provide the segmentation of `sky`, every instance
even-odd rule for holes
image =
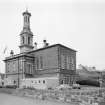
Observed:
[[[20,45],[20,37],[19,35],[23,28],[23,18],[22,14],[28,7],[28,10],[31,14],[32,15],[30,19],[31,25],[31,31],[33,32],[34,36],[34,42],[37,42],[39,47],[41,47],[43,43],[42,40],[46,39],[50,45],[54,44],[59,43],[76,50],[77,52],[77,65],[80,64],[90,66],[95,66],[98,70],[102,70],[105,69],[105,4],[104,0],[0,0],[0,72],[5,72],[5,65],[3,61],[4,58],[5,60],[5,57],[10,56],[10,51],[13,50],[15,54],[19,53],[20,51],[18,46]],[[3,53],[5,48],[7,48],[6,52],[4,53]]]

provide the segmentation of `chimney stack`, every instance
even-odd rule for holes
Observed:
[[[44,40],[43,39],[44,47],[46,47],[46,42],[48,41]]]
[[[11,50],[10,55],[13,56],[14,54],[13,50]]]
[[[49,45],[49,43],[46,43],[46,47],[50,46]]]

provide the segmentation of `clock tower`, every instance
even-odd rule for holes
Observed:
[[[19,49],[20,47],[20,53],[28,52],[29,51],[33,50],[33,33],[31,32],[30,25],[30,21],[31,13],[27,12],[29,11],[27,9],[24,13],[23,11],[23,29],[20,34],[20,44]]]

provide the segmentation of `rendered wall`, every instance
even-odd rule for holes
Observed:
[[[54,88],[59,85],[59,79],[55,77],[53,78],[49,78],[51,77],[47,78],[30,78],[21,80],[20,87],[23,88],[21,87],[30,88],[43,89]],[[44,81],[44,82],[43,83],[43,81]]]

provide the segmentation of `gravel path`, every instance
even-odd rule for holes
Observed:
[[[20,97],[7,94],[0,93],[0,105],[73,105],[69,103],[57,102],[50,101],[44,100],[38,100],[25,97]]]

